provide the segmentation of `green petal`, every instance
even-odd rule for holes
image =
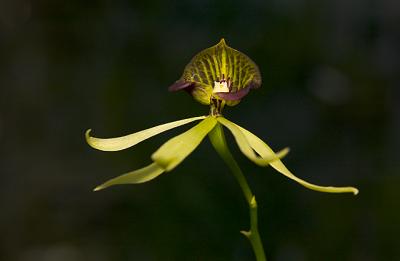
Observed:
[[[135,184],[142,183],[146,182],[155,178],[164,172],[164,169],[162,168],[157,164],[153,163],[148,166],[145,167],[122,175],[112,179],[95,188],[94,191],[102,190],[103,189],[113,185],[124,184]]]
[[[152,156],[153,161],[162,167],[167,171],[169,171],[173,169],[191,153],[201,142],[204,138],[213,128],[218,121],[213,117],[208,117],[202,121],[198,124],[187,131],[171,139],[161,146]]]
[[[242,153],[246,156],[252,161],[258,165],[262,166],[266,166],[277,159],[284,157],[289,151],[288,147],[282,150],[276,154],[275,153],[268,155],[260,156],[256,155],[253,149],[250,145],[246,137],[238,126],[232,122],[223,117],[218,117],[217,120],[223,125],[229,129],[233,135]]]
[[[282,161],[278,159],[270,163],[271,166],[279,172],[289,178],[312,190],[323,192],[336,193],[343,193],[350,192],[357,196],[359,190],[353,187],[343,187],[321,186],[315,185],[301,179],[297,177],[288,170],[282,162]],[[272,149],[259,138],[247,130],[237,125],[242,132],[253,149],[262,157],[266,157],[270,158],[276,155]]]
[[[175,121],[160,125],[128,135],[114,138],[107,138],[103,139],[90,136],[91,129],[87,130],[85,135],[87,143],[92,147],[99,150],[106,151],[117,151],[125,149],[135,145],[139,143],[144,140],[163,132],[189,123],[198,120],[204,119],[206,116],[201,116]]]

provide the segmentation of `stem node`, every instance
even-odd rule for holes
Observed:
[[[244,230],[240,231],[240,233],[247,237],[249,239],[251,236],[251,231],[247,231]]]

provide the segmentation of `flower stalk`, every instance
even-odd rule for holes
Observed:
[[[222,159],[223,159],[232,172],[242,190],[244,196],[249,206],[250,222],[250,231],[241,231],[242,234],[246,236],[249,240],[252,246],[257,261],[266,261],[264,250],[260,235],[258,229],[258,222],[257,203],[255,198],[241,169],[228,148],[224,133],[222,126],[218,123],[209,134],[209,138],[213,146]]]
[[[185,90],[197,101],[210,107],[210,113],[206,116],[193,117],[163,124],[130,134],[113,138],[100,138],[91,136],[91,129],[87,130],[85,135],[87,143],[95,149],[103,151],[119,151],[129,148],[154,136],[164,132],[193,122],[201,121],[188,130],[170,139],[151,155],[152,162],[148,165],[113,178],[96,187],[95,192],[111,186],[123,184],[137,184],[150,181],[162,174],[172,171],[192,153],[207,135],[217,152],[230,169],[240,186],[249,206],[250,222],[250,230],[240,232],[247,237],[251,244],[257,261],[266,261],[265,255],[258,228],[257,203],[244,175],[228,148],[223,128],[227,128],[233,136],[241,152],[251,161],[261,167],[271,167],[281,174],[307,188],[315,191],[331,193],[358,193],[358,189],[350,186],[345,187],[321,186],[306,181],[294,175],[284,164],[281,160],[289,151],[288,147],[276,152],[263,141],[253,133],[222,116],[223,106],[235,106],[253,89],[261,87],[261,74],[256,64],[246,55],[228,46],[223,38],[218,44],[206,49],[195,55],[186,67],[180,79],[168,88],[172,91]]]

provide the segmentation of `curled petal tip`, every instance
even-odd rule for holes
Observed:
[[[358,195],[359,191],[357,188],[352,187],[352,191],[354,195]]]
[[[88,140],[90,136],[90,131],[91,133],[92,129],[88,129],[87,131],[86,129],[85,136],[86,140]]]

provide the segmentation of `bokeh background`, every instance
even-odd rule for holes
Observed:
[[[307,190],[269,168],[258,168],[242,156],[232,141],[231,148],[246,174],[259,202],[260,228],[268,258],[278,261],[328,260],[337,261],[400,260],[400,174],[400,118],[400,6],[398,1],[386,0],[319,1],[315,0],[229,1],[122,1],[100,1],[2,0],[0,7],[0,260],[8,261],[211,260],[254,260],[250,245],[238,231],[249,228],[247,206],[233,177],[207,141],[174,171],[142,185],[114,187],[97,193],[92,192],[93,187],[114,176],[149,164],[151,155],[164,141],[190,127],[183,127],[158,136],[125,151],[108,153],[93,150],[84,142],[84,130],[93,128],[93,135],[111,137],[129,133],[170,121],[208,113],[208,108],[196,103],[185,93],[167,93],[167,87],[179,78],[185,65],[193,55],[225,38],[229,45],[246,53],[259,65],[263,76],[263,88],[252,92],[237,107],[224,109],[225,116],[254,132],[276,149],[288,146],[292,149],[284,161],[295,174],[312,182],[329,185],[355,185],[361,190],[359,196],[325,194]]]

